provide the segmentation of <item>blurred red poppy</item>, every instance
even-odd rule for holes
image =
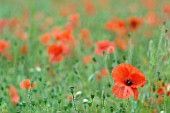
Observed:
[[[10,47],[10,43],[7,41],[2,39],[1,41],[0,39],[0,55],[4,55],[5,54],[8,47]]]
[[[24,79],[24,80],[20,82],[20,88],[27,90],[28,90],[35,87],[36,83],[34,80],[32,84],[31,85],[31,80],[29,79]]]
[[[91,55],[87,55],[82,58],[82,62],[85,64],[90,64],[92,58]]]
[[[25,44],[23,45],[22,45],[20,49],[20,53],[21,55],[25,55],[27,53],[28,49],[27,45]]]
[[[14,105],[19,102],[20,99],[18,95],[14,86],[10,85],[10,88],[6,91],[10,94],[11,98],[11,102],[13,106]]]
[[[116,38],[115,42],[117,47],[122,50],[126,50],[127,48],[127,43],[123,40],[120,38]]]
[[[106,52],[108,53],[112,53],[115,49],[115,44],[116,43],[105,40],[102,40],[104,41],[100,41],[96,42],[96,47],[94,51],[97,55],[102,55],[104,50]]]
[[[106,30],[107,29],[109,31],[119,33],[117,34],[121,34],[125,32],[126,25],[124,21],[121,19],[112,19],[107,22],[106,23],[104,26]]]
[[[112,78],[115,84],[112,88],[112,92],[114,96],[120,99],[126,99],[130,97],[130,96],[134,97],[134,100],[137,100],[138,96],[139,93],[137,88],[139,87],[143,87],[146,81],[145,76],[137,69],[131,65],[130,64],[122,63],[115,67],[112,71]]]
[[[107,69],[103,68],[102,68],[100,72],[102,76],[104,76],[108,75],[108,73]]]
[[[79,33],[80,35],[80,39],[85,42],[86,46],[89,47],[91,46],[91,42],[90,33],[88,29],[82,29]]]
[[[131,31],[135,31],[141,26],[142,22],[141,18],[133,17],[129,17],[128,20],[129,26]]]
[[[51,34],[49,33],[44,33],[46,34],[42,34],[39,38],[39,41],[44,45],[48,45],[50,41],[51,37]]]
[[[47,51],[47,55],[49,55],[50,59],[49,58],[49,62],[53,62],[53,63],[55,62],[59,62],[63,59],[63,55],[62,57],[64,50],[64,49],[62,45],[62,44],[57,45],[53,44],[52,44],[48,46]]]

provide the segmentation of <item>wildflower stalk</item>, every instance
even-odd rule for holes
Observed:
[[[28,90],[28,100],[29,112],[32,113],[32,105],[31,100],[32,100],[31,96],[32,94],[32,90],[30,90],[32,89]]]
[[[76,104],[76,100],[74,94],[74,87],[70,87],[70,89],[73,99],[73,107],[75,111],[76,113],[77,111]]]
[[[108,68],[107,62],[108,56],[109,55],[108,52],[106,52],[104,58],[104,64],[105,68],[108,72],[108,79],[110,84],[113,85],[112,78],[111,77],[111,73]]]
[[[131,45],[132,43],[131,34],[129,32],[128,36],[129,36],[128,46],[129,44],[128,57],[128,63],[130,63],[131,65],[132,61],[133,50],[133,46]]]
[[[104,113],[106,113],[105,106],[105,94],[103,90],[102,95],[102,107],[104,111]]]

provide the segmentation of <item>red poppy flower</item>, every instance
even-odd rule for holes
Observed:
[[[0,53],[1,55],[5,54],[6,50],[10,45],[10,43],[8,41],[4,40],[0,40]]]
[[[51,34],[49,33],[48,33],[41,35],[39,38],[39,40],[42,44],[47,45],[49,44],[47,43],[49,43],[51,38]]]
[[[140,18],[134,17],[130,17],[128,20],[128,22],[130,26],[130,30],[133,31],[137,30],[141,25],[142,22]]]
[[[151,12],[147,14],[147,20],[146,20],[149,25],[151,26],[155,26],[157,23],[157,18],[154,12]]]
[[[163,13],[168,16],[170,16],[170,7],[168,3],[166,3],[165,5],[164,3],[162,10],[163,8]]]
[[[68,101],[72,101],[73,99],[72,95],[68,95],[67,99]]]
[[[0,18],[0,35],[2,31],[7,25],[7,20],[3,19],[1,20]]]
[[[23,45],[22,45],[20,49],[20,53],[21,55],[25,55],[27,53],[28,49],[27,45],[25,44]]]
[[[27,40],[28,38],[28,34],[25,32],[19,31],[18,30],[15,34],[17,38],[18,38],[22,40]]]
[[[104,76],[108,75],[108,73],[107,69],[103,68],[102,68],[100,72],[101,75]]]
[[[105,29],[109,30],[107,31],[115,32],[119,34],[122,34],[120,33],[125,32],[125,28],[126,26],[124,21],[120,19],[112,19],[110,20],[106,23],[104,27],[105,27]]]
[[[29,83],[32,81],[29,79],[24,79],[24,80],[20,82],[20,87],[23,89],[28,90],[35,87],[36,83],[34,80],[33,84]]]
[[[78,22],[80,15],[78,14],[73,14],[68,17],[69,20],[67,24],[66,22],[66,28],[69,29],[73,29],[78,27],[79,26],[79,22]]]
[[[123,40],[120,38],[116,38],[115,42],[117,47],[121,49],[122,50],[126,50],[127,48],[127,43]]]
[[[102,79],[102,75],[101,74],[97,74],[99,75],[96,75],[96,80],[99,81]]]
[[[82,58],[82,62],[85,64],[90,64],[92,58],[91,55],[87,55]]]
[[[97,55],[102,55],[102,51],[109,52],[107,53],[112,53],[115,49],[115,43],[113,42],[109,42],[111,41],[103,40],[105,41],[100,41],[96,43],[96,47],[94,51]]]
[[[10,85],[10,88],[7,90],[11,97],[11,101],[12,105],[15,105],[15,103],[18,103],[20,99],[18,95],[14,86]]]
[[[170,91],[168,91],[166,95],[169,96],[170,96]]]
[[[48,46],[47,51],[47,55],[51,56],[50,57],[49,62],[58,62],[62,60],[63,56],[62,56],[64,49],[62,45],[60,44],[58,45],[52,44]]]
[[[96,11],[94,4],[91,0],[87,0],[84,2],[84,6],[85,12],[89,15],[94,15]]]
[[[80,34],[80,39],[85,42],[86,46],[89,47],[91,46],[91,42],[90,33],[88,29],[82,29],[79,34]]]
[[[112,71],[112,78],[115,84],[112,88],[112,92],[114,96],[120,99],[126,99],[130,97],[130,96],[134,97],[134,100],[137,100],[138,96],[139,93],[137,88],[139,87],[143,87],[146,81],[145,76],[137,69],[131,65],[130,64],[122,63],[115,67]]]

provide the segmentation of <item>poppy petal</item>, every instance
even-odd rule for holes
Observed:
[[[112,91],[113,95],[121,100],[121,99],[125,99],[129,98],[129,97],[134,95],[133,92],[133,90],[129,87],[125,86],[121,85],[123,86],[116,85],[112,87]]]
[[[137,88],[132,88],[134,94],[133,98],[134,96],[134,100],[137,100],[139,93]]]
[[[113,79],[115,83],[119,83],[126,84],[124,82],[129,75],[129,73],[132,69],[131,70],[131,66],[132,65],[123,63],[121,64],[120,64],[113,69],[112,72],[112,79]]]
[[[143,87],[146,82],[146,80],[144,76],[141,72],[138,71],[137,73],[133,74],[130,75],[130,79],[133,81],[133,85],[132,83],[131,87],[136,88],[140,86],[141,87]]]

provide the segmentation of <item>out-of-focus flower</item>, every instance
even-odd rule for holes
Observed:
[[[129,25],[130,29],[130,31],[134,31],[138,30],[141,25],[142,25],[142,21],[141,18],[133,17],[129,17],[128,20]]]
[[[62,45],[63,44],[55,45],[57,44],[52,44],[48,46],[47,50],[47,54],[50,58],[49,57],[49,62],[54,62],[52,63],[59,62],[63,59],[63,55],[64,49]]]
[[[107,22],[106,23],[104,26],[106,30],[113,32],[115,32],[119,35],[120,35],[124,34],[126,30],[126,26],[125,22],[121,19],[112,19]]]
[[[127,48],[127,44],[124,40],[120,38],[116,38],[115,42],[117,47],[122,50],[126,50]]]
[[[23,89],[28,90],[35,87],[36,83],[34,80],[32,84],[30,79],[24,79],[24,80],[20,82],[20,87]]]
[[[21,55],[25,55],[27,53],[28,49],[27,45],[25,44],[23,45],[22,45],[20,49],[20,53]]]
[[[102,68],[100,72],[102,76],[104,76],[108,75],[108,73],[107,69],[103,68]]]
[[[18,95],[14,86],[10,85],[9,89],[7,90],[11,97],[11,101],[12,105],[14,105],[19,102],[20,99]]]
[[[67,101],[72,101],[73,99],[72,95],[68,95],[67,99],[69,100]]]
[[[87,55],[82,58],[82,62],[85,64],[90,64],[92,58],[91,55]]]
[[[105,40],[102,40],[104,41],[100,41],[96,42],[96,47],[94,51],[95,53],[96,54],[101,56],[103,54],[103,50],[104,51],[108,53],[110,53],[114,52],[115,48],[115,44],[116,43]]]

